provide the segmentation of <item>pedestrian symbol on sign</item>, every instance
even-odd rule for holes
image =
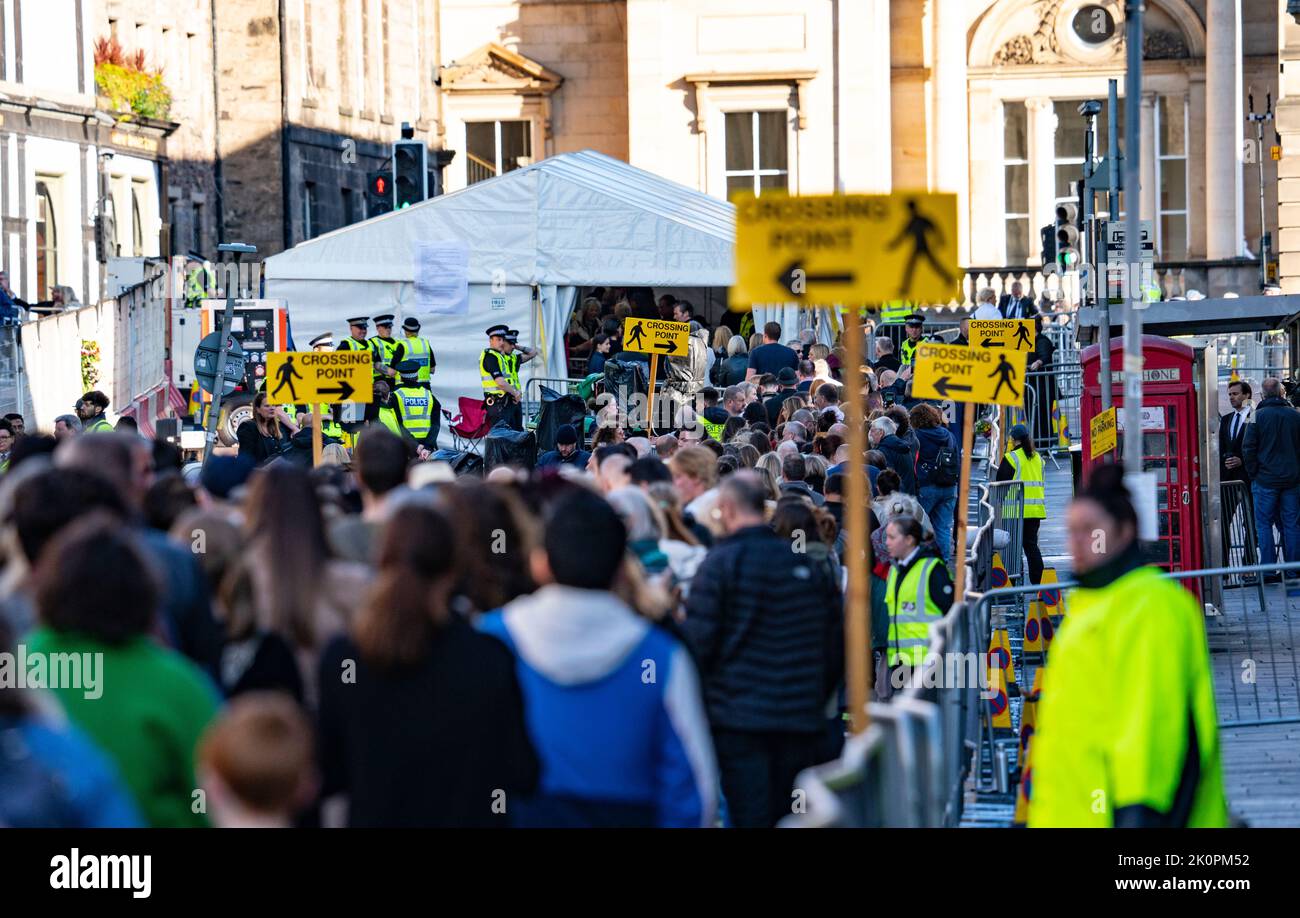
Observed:
[[[1005,384],[1014,397],[1020,398],[1020,394],[1012,383],[1016,378],[1016,369],[1007,359],[1005,354],[999,354],[999,363],[989,375],[990,378],[997,376],[998,380],[991,399],[996,400],[998,393],[1004,384]]]
[[[276,396],[286,384],[290,388],[290,398],[296,403],[298,399],[292,380],[294,378],[302,379],[303,377],[294,368],[292,356],[289,356],[281,367],[276,372],[279,382],[274,391],[271,393],[272,397]]]
[[[887,246],[887,250],[891,251],[897,248],[909,237],[912,241],[912,250],[904,271],[903,277],[898,289],[899,296],[906,296],[912,288],[912,279],[918,261],[923,257],[947,285],[953,283],[953,276],[935,256],[931,249],[930,236],[935,236],[935,244],[940,246],[944,245],[943,233],[935,222],[920,213],[916,199],[909,199],[906,203],[909,216],[908,221],[899,233]]]
[[[628,342],[624,345],[625,349],[630,349],[633,347],[643,347],[642,341],[643,331],[640,324],[636,324],[632,328],[629,334]]]

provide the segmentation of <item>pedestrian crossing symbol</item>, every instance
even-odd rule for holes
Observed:
[[[995,348],[969,347],[925,342],[917,347],[912,390],[914,397],[924,399],[949,399],[958,402],[993,404],[1021,407],[1024,402],[1023,382],[1025,374],[1026,354],[1022,351]]]
[[[366,351],[274,352],[267,354],[266,394],[273,404],[332,404],[346,402],[370,403],[373,396],[372,386],[371,353]]]
[[[685,356],[688,348],[690,328],[689,323],[627,317],[624,321],[622,348],[627,351],[672,356]]]
[[[973,319],[969,321],[969,339],[971,347],[992,348],[1001,348],[1009,350],[1032,351],[1034,347],[1035,327],[1033,320],[1013,319],[979,320]]]

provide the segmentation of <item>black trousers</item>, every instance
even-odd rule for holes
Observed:
[[[522,431],[523,427],[522,405],[506,395],[486,397],[486,410],[488,419],[491,426],[495,426],[498,422],[503,422],[512,429]]]
[[[795,799],[792,795],[795,779],[800,771],[835,757],[826,754],[828,745],[826,733],[754,732],[715,729],[713,736],[723,792],[732,825],[738,828],[771,828],[784,816],[792,813]]]
[[[1044,566],[1042,555],[1038,543],[1038,538],[1040,526],[1043,521],[1037,518],[1025,518],[1023,522],[1023,547],[1025,558],[1027,559],[1030,582],[1034,584],[1041,583]]]

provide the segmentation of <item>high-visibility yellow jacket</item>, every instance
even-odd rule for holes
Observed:
[[[929,642],[929,627],[943,617],[944,611],[935,602],[930,593],[930,576],[936,565],[943,564],[937,557],[921,557],[914,562],[900,583],[898,566],[891,564],[886,585],[886,604],[889,612],[888,645],[891,666],[902,664],[916,666],[922,664]]]
[[[394,391],[394,399],[398,415],[407,431],[418,441],[423,441],[432,428],[432,413],[434,409],[434,399],[429,390],[418,386],[402,386]]]
[[[1108,827],[1131,824],[1140,813],[1178,827],[1221,827],[1227,825],[1227,806],[1223,789],[1213,683],[1202,613],[1191,593],[1150,565],[1130,570],[1107,585],[1096,589],[1075,588],[1070,595],[1070,613],[1051,646],[1033,740],[1028,825],[1032,827]]]
[[[408,336],[401,341],[405,349],[405,359],[417,362],[420,366],[418,381],[422,383],[428,383],[431,377],[431,366],[433,358],[431,345],[427,338],[419,336]]]
[[[504,392],[497,379],[486,369],[485,360],[488,355],[495,355],[501,373],[505,376],[507,382],[511,382],[509,359],[506,355],[491,348],[485,348],[480,355],[479,364],[482,388],[486,395],[498,395]]]
[[[99,414],[93,419],[84,423],[83,428],[83,432],[87,433],[96,432],[110,432],[114,430],[113,425],[105,418],[103,414]]]
[[[1024,504],[1023,519],[1046,519],[1045,493],[1042,454],[1036,451],[1032,457],[1025,455],[1023,449],[1017,448],[1006,453],[1006,459],[1014,469],[1014,477],[1023,481]],[[1004,506],[1004,516],[1014,516],[1016,508],[1009,499]]]

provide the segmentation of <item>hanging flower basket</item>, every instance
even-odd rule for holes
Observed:
[[[96,387],[99,381],[99,372],[100,352],[97,342],[92,340],[83,340],[81,350],[81,372],[83,391],[91,391]]]

